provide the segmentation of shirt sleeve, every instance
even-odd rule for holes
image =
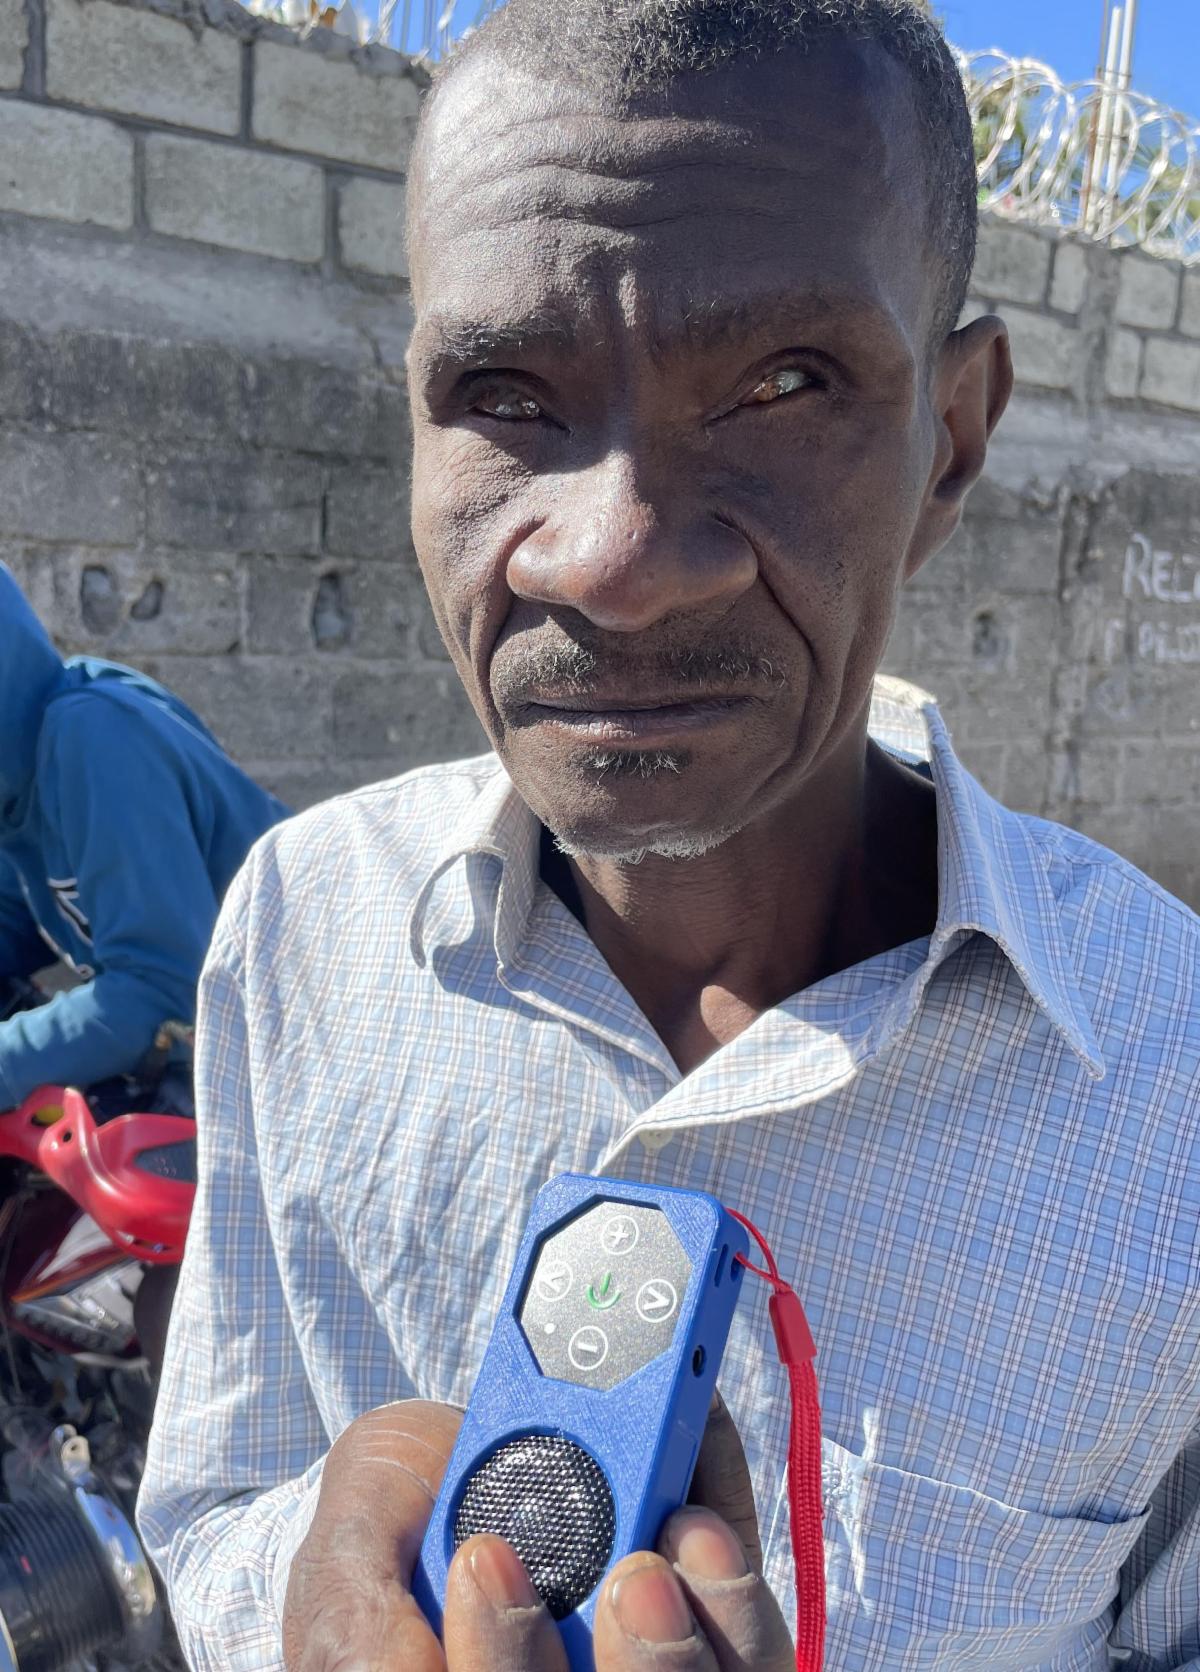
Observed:
[[[1121,1607],[1110,1640],[1111,1663],[1130,1672],[1200,1672],[1200,1426],[1197,1427],[1152,1497],[1150,1519],[1122,1572]]]
[[[0,855],[0,979],[26,977],[54,962],[54,955],[40,934],[35,920],[27,905],[17,872],[7,859]]]
[[[66,854],[92,941],[95,979],[57,997],[48,1006],[13,1017],[0,1034],[0,1107],[16,1103],[44,1081],[86,1086],[111,1075],[134,1070],[165,1020],[193,1020],[196,984],[219,907],[196,825],[210,810],[192,805],[184,769],[153,730],[119,706],[98,700],[65,700],[58,705],[38,773],[45,807]]]
[[[201,984],[196,1063],[199,1186],[166,1347],[166,1358],[138,1508],[139,1529],[165,1581],[184,1656],[192,1672],[281,1672],[281,1613],[290,1562],[312,1519],[328,1437],[318,1413],[289,1315],[260,1184],[244,985],[234,925],[246,909],[249,890],[246,872],[232,887]]]

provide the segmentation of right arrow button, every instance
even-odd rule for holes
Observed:
[[[636,1310],[644,1321],[655,1323],[669,1320],[677,1310],[678,1298],[674,1286],[666,1279],[650,1279],[642,1285],[636,1296]]]

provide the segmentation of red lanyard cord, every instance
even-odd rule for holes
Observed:
[[[796,1672],[821,1672],[826,1622],[821,1465],[821,1418],[814,1362],[816,1348],[799,1298],[781,1276],[767,1240],[745,1216],[729,1208],[730,1215],[754,1237],[767,1263],[763,1269],[739,1253],[735,1260],[772,1285],[769,1310],[780,1360],[788,1372],[792,1400],[787,1472],[790,1522],[796,1587]]]

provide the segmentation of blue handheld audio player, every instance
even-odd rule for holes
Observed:
[[[539,1191],[425,1538],[414,1578],[414,1595],[432,1624],[440,1631],[448,1568],[458,1546],[478,1531],[500,1534],[515,1548],[561,1631],[572,1672],[592,1672],[591,1624],[598,1590],[608,1569],[630,1552],[653,1548],[666,1516],[686,1500],[741,1282],[747,1234],[711,1195],[565,1173]]]

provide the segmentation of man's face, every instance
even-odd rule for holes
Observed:
[[[924,187],[909,86],[902,70],[877,49],[839,47],[692,78],[632,116],[605,115],[579,92],[522,79],[484,56],[458,70],[432,110],[410,216],[416,325],[409,359],[415,427],[413,534],[435,613],[471,699],[520,793],[570,851],[696,853],[803,791],[862,716],[893,618],[899,585],[948,531],[930,502],[940,426],[930,398],[926,350],[935,301],[924,239]]]

